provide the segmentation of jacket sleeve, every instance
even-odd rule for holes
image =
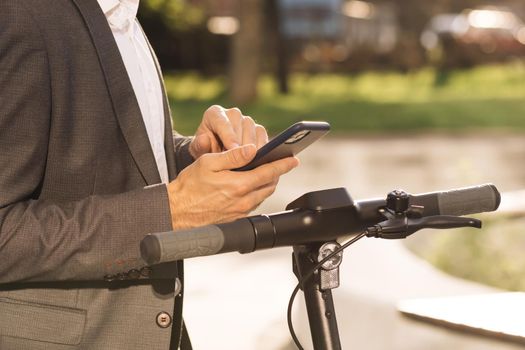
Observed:
[[[51,116],[51,94],[47,55],[43,40],[29,12],[24,10],[22,1],[0,1],[0,268],[0,283],[72,280],[99,280],[108,275],[142,268],[145,264],[140,257],[139,242],[149,232],[167,231],[172,228],[166,187],[162,185],[109,196],[91,196],[75,202],[57,202],[39,199],[39,194],[45,171]]]
[[[182,136],[176,132],[174,132],[174,144],[175,148],[176,160],[178,172],[182,171],[185,168],[194,162],[195,160],[191,155],[189,151],[189,146],[194,137],[188,137]]]

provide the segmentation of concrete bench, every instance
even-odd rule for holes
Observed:
[[[517,292],[513,293],[496,293],[476,295],[435,298],[411,299],[401,301],[397,307],[404,316],[431,324],[461,332],[465,332],[486,337],[525,345],[525,293]]]

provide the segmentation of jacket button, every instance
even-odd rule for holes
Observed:
[[[120,280],[123,281],[121,280],[126,280],[128,276],[127,277],[127,273],[119,273],[116,275],[116,279]]]
[[[172,317],[167,313],[163,311],[164,312],[160,312],[156,317],[156,321],[157,325],[161,328],[167,328],[171,325],[172,321]]]
[[[109,274],[104,276],[104,280],[107,282],[111,282],[115,280],[116,278],[116,276],[114,275]]]
[[[152,270],[150,267],[147,266],[142,268],[141,267],[140,272],[141,276],[145,277],[147,278],[151,276]]]
[[[128,272],[128,277],[131,279],[139,279],[141,275],[140,271],[136,269],[133,269]]]

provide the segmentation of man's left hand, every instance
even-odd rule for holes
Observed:
[[[251,117],[243,115],[241,111],[237,108],[226,109],[218,105],[214,105],[207,109],[192,141],[189,148],[190,154],[196,159],[207,153],[216,153],[231,149],[248,144],[254,144],[258,149],[268,142],[268,136],[264,127],[255,123]]]

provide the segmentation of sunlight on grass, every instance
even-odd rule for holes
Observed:
[[[484,227],[481,231],[469,229],[461,229],[442,231],[428,231],[410,238],[406,242],[407,246],[418,255],[429,261],[434,265],[448,273],[456,276],[500,288],[516,291],[525,291],[525,257],[522,252],[525,245],[525,233],[523,229],[525,222],[525,217],[496,217],[484,218]]]
[[[261,77],[259,84],[259,99],[254,103],[241,107],[244,113],[252,116],[272,132],[282,130],[294,121],[305,119],[320,119],[330,121],[335,132],[381,132],[386,130],[411,131],[434,129],[504,128],[521,129],[525,128],[525,63],[514,63],[506,65],[483,66],[467,70],[454,71],[440,75],[435,70],[428,68],[405,74],[394,72],[365,72],[354,75],[332,74],[293,74],[290,80],[291,93],[287,95],[278,95],[275,81],[269,76]],[[194,73],[167,75],[166,82],[173,112],[176,129],[184,133],[193,133],[206,107],[214,104],[231,105],[227,98],[225,77],[205,78]]]
[[[225,85],[225,80],[220,78],[204,79],[195,73],[186,73],[188,74],[169,75],[165,76],[165,80],[166,88],[170,97],[170,98],[178,100],[186,100],[209,101],[213,99],[217,99],[221,93],[223,93]]]

